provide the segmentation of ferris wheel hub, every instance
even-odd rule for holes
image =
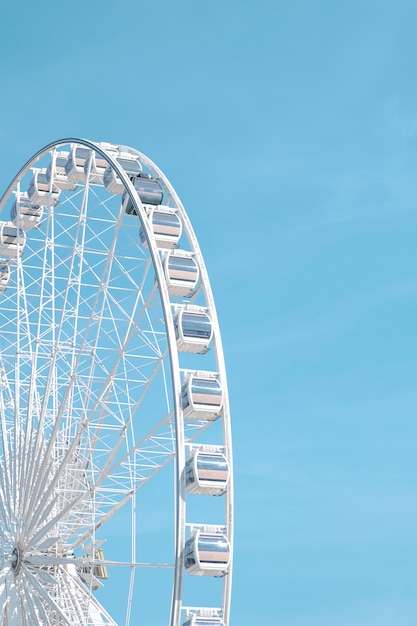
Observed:
[[[14,573],[16,577],[20,571],[22,564],[22,558],[23,556],[21,547],[20,547],[18,543],[13,550],[12,552],[11,559],[11,566]]]

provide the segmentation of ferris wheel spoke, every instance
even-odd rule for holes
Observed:
[[[82,435],[87,425],[81,425],[80,429],[73,441],[71,446],[67,451],[64,457],[53,475],[51,482],[46,481],[52,473],[53,467],[49,466],[47,473],[40,482],[41,488],[36,490],[37,493],[41,492],[43,495],[39,502],[33,504],[31,524],[28,527],[28,532],[32,532],[42,516],[48,516],[50,512],[59,500],[60,496],[56,493],[56,488],[64,472],[68,467],[69,463],[72,461],[74,452],[77,448]],[[85,496],[82,494],[73,500],[72,506]],[[51,494],[56,494],[51,500]]]
[[[101,527],[131,499],[133,495],[149,480],[174,458],[175,452],[171,429],[166,430],[172,416],[168,416],[160,423],[114,464],[107,463],[97,476],[95,481],[91,488],[91,493],[95,495],[95,514],[97,527]],[[113,482],[119,478],[121,488],[101,491],[100,488],[110,477]],[[90,500],[86,498],[76,503],[83,505],[78,510],[80,515],[90,510]],[[117,469],[131,467],[130,471],[118,476]],[[100,500],[100,496],[107,495],[105,499]],[[109,454],[110,462],[113,457]],[[70,527],[75,530],[75,526]]]
[[[81,568],[90,568],[103,566],[107,567],[126,568],[162,569],[172,569],[176,566],[172,563],[160,563],[138,562],[124,562],[105,559],[98,559],[83,557],[79,558],[75,557],[72,558],[51,556],[42,554],[38,555],[35,554],[25,557],[25,563],[38,567],[55,566],[66,566],[69,564]]]
[[[24,310],[21,304],[22,286],[21,282],[22,278],[22,271],[21,273],[22,264],[21,259],[17,259],[16,284],[16,296],[17,300],[16,313],[16,355],[14,372],[14,376],[16,388],[20,391],[21,363],[21,359],[22,313]],[[19,453],[20,423],[20,393],[15,396],[14,401],[15,406],[14,421],[15,450]],[[16,455],[14,461],[13,473],[15,482],[17,485],[17,466]]]
[[[113,447],[114,452],[118,451],[121,445],[125,440],[125,434],[137,412],[152,383],[155,376],[157,375],[159,368],[163,363],[164,356],[159,360],[158,360],[151,376],[144,387],[142,392],[135,404],[130,410],[129,418],[123,425],[121,429],[117,440]],[[91,430],[90,441],[91,450],[95,450],[97,446],[101,443],[101,432],[103,428],[103,419],[101,418],[98,426]],[[165,418],[150,431],[147,436],[142,439],[127,453],[121,462],[125,460],[140,447],[139,446],[155,432],[170,418],[170,413]],[[102,469],[102,473],[105,475],[109,470],[109,468],[113,460],[114,454],[108,456],[108,458]]]
[[[158,433],[160,427],[170,423],[169,415],[133,447],[120,459],[114,465],[107,469],[107,475],[115,475],[117,469],[123,466],[133,458],[139,474],[135,477],[135,482],[140,481],[144,483],[165,465],[173,457],[175,450],[171,429],[167,431]],[[100,482],[105,479],[106,475],[104,473]]]
[[[87,491],[78,489],[78,495],[71,497],[67,496],[63,497],[61,493],[57,493],[48,501],[44,502],[44,508],[39,507],[32,516],[28,530],[29,534],[40,528],[30,540],[30,545],[33,546],[39,543],[48,533],[54,527],[61,523],[61,526],[68,525],[68,520],[75,511],[81,514],[80,503],[85,502],[91,506],[90,500],[94,491],[92,488]],[[50,516],[59,504],[62,507],[57,514],[50,519]],[[48,519],[48,523],[42,526],[41,521],[42,517]],[[66,506],[63,506],[63,502],[66,502]]]
[[[88,624],[92,626],[117,626],[117,625],[108,612],[91,592],[91,588],[86,588],[78,576],[76,579],[71,576],[64,570],[64,578],[67,582],[68,587],[74,591],[74,595],[79,599],[82,598],[84,603],[88,608]]]
[[[10,527],[11,518],[10,520],[9,507],[5,504],[11,501],[11,497],[12,493],[11,488],[10,463],[11,451],[9,444],[6,424],[4,419],[5,415],[3,401],[0,406],[1,416],[1,439],[3,452],[3,456],[1,466],[0,478],[2,486],[2,510],[5,522],[7,527]]]
[[[31,485],[32,497],[28,498],[26,512],[42,506],[42,504],[56,486],[60,478],[67,467],[76,449],[87,426],[86,420],[78,425],[78,430],[71,444],[65,452],[64,456],[58,468],[54,470],[55,461],[54,456],[50,454],[52,448],[55,446],[58,433],[58,428],[59,424],[55,423],[54,431],[55,437],[50,439],[47,450],[43,456],[42,460],[38,458],[33,459],[34,464],[37,464],[39,469],[37,475],[33,476]]]
[[[94,412],[109,392],[111,388],[111,383],[123,358],[123,356],[136,331],[147,304],[146,302],[138,313],[134,323],[131,327],[127,329],[126,333],[114,357],[112,367],[105,372],[105,377],[100,389],[95,392],[96,397],[89,411],[89,415],[86,419],[90,420]],[[85,401],[87,404],[92,391],[95,373],[94,369],[97,364],[97,359],[92,359],[90,371],[86,377],[86,389],[83,390]],[[98,347],[97,343],[93,348],[93,352],[97,353]],[[70,385],[73,385],[74,375],[70,380]],[[72,369],[75,373],[76,366]],[[105,408],[102,412],[104,415]]]
[[[24,589],[25,600],[29,608],[30,616],[32,619],[32,623],[38,623],[40,617],[44,625],[48,626],[52,626],[49,618],[40,599],[35,595],[31,592],[28,586],[24,586],[23,591]]]
[[[114,358],[112,368],[106,372],[101,388],[95,392],[95,398],[88,412],[87,421],[91,421],[98,407],[102,406],[99,419],[96,423],[99,424],[103,421],[108,411],[106,400],[110,395],[112,391],[112,384],[120,364],[124,362],[124,355],[131,338],[137,327],[140,318],[143,313],[143,309],[139,312],[139,316],[135,321],[135,325],[128,331],[128,335],[124,339]],[[91,395],[94,381],[94,370],[91,369],[87,379],[86,389],[83,388],[84,402],[88,402]],[[145,392],[149,388],[150,384],[160,365],[163,355],[159,355],[155,362],[154,371],[145,387]]]
[[[3,489],[0,489],[0,510],[2,517],[2,518],[5,522],[6,526],[10,527],[10,517],[8,511],[8,506],[7,508],[6,502],[8,502],[7,498],[4,496],[4,492]],[[0,525],[0,537],[5,537],[3,529]]]
[[[8,597],[7,596],[7,592],[6,579],[5,577],[1,580],[0,585],[0,616],[2,615],[2,611],[3,607],[7,604]]]
[[[127,329],[127,334],[135,316],[135,312],[138,308],[139,301],[143,299],[143,289],[149,274],[151,266],[150,260],[147,261],[142,270],[143,274],[141,283],[139,285],[135,284],[129,275],[129,278],[136,293],[136,300],[132,307],[132,312],[127,312],[115,295],[111,295],[113,290],[108,283],[108,278],[111,273],[112,265],[117,266],[124,274],[124,269],[121,261],[117,259],[113,256],[110,267],[108,268],[106,277],[102,277],[95,273],[94,269],[88,265],[88,261],[84,260],[85,264],[92,273],[97,282],[98,288],[102,290],[103,296],[101,312],[96,313],[99,323],[104,317],[105,306],[107,305],[109,311],[112,311],[113,308],[120,313],[122,319],[124,318],[128,324]],[[99,338],[99,332],[97,332],[97,341]],[[100,330],[100,325],[97,329]]]
[[[108,455],[106,463],[89,487],[85,486],[83,491],[76,497],[72,498],[70,503],[41,533],[43,537],[49,529],[69,512],[75,509],[80,513],[90,510],[90,500],[94,492],[98,498],[100,491],[100,487],[109,478],[116,479],[118,469],[132,466],[134,473],[124,471],[120,476],[122,491],[117,490],[113,492],[118,498],[126,491],[130,494],[123,499],[123,503],[129,501],[132,493],[136,491],[148,480],[167,464],[174,457],[174,446],[171,427],[166,430],[162,430],[170,421],[169,415],[115,463],[114,460],[124,439],[124,429],[122,430],[117,443]],[[58,495],[51,499],[51,495],[67,467],[71,463],[74,453],[78,448],[81,437],[85,429],[85,425],[78,433],[56,471],[51,483],[47,484],[52,464],[48,468],[43,479],[39,478],[39,486],[33,493],[44,493],[40,502],[33,501],[32,517],[28,531],[32,532],[42,517],[47,518],[60,499]],[[116,498],[107,514],[98,516],[101,525],[118,511],[121,503]],[[96,449],[100,441],[100,437],[96,436],[94,440],[90,440],[90,445],[92,450]],[[33,540],[40,541],[40,535]],[[107,509],[110,501],[107,499]],[[81,491],[79,485],[77,491]]]
[[[91,590],[89,589],[86,591],[85,587],[80,584],[78,584],[79,580],[73,576],[69,575],[67,571],[64,568],[61,572],[62,578],[60,582],[61,584],[59,590],[60,602],[65,606],[66,612],[72,616],[71,622],[87,623],[91,624],[92,622],[87,618],[91,615],[89,609],[91,602]]]
[[[59,606],[50,593],[48,593],[44,586],[41,585],[37,578],[29,569],[25,569],[24,575],[27,580],[28,585],[34,590],[43,601],[45,605],[51,609],[62,622],[63,626],[72,626],[72,623],[64,613],[60,606]]]
[[[48,440],[45,451],[41,450],[38,451],[38,457],[33,460],[37,463],[37,466],[39,475],[43,476],[47,476],[48,472],[48,468],[50,461],[53,457],[53,453],[56,446],[59,433],[62,426],[62,419],[64,412],[68,407],[68,401],[70,397],[72,389],[72,384],[68,384],[64,389],[63,396],[59,409],[57,411]],[[41,481],[37,481],[37,485],[30,500],[31,504],[39,497],[39,492],[42,485]],[[71,374],[70,381],[74,379],[74,374]],[[83,430],[85,423],[80,426]]]
[[[82,493],[80,495],[72,500],[61,510],[56,514],[36,532],[33,536],[29,537],[29,542],[30,546],[35,546],[55,527],[61,522],[64,521],[69,513],[74,510],[75,506],[86,496]],[[29,532],[33,532],[33,526],[29,528]],[[49,514],[52,509],[52,505],[48,511]],[[53,502],[56,504],[56,501]]]
[[[36,601],[36,607],[40,615],[45,619],[47,624],[55,624],[58,617],[60,624],[67,624],[72,625],[76,623],[85,623],[88,602],[82,589],[77,587],[73,578],[71,576],[65,583],[61,572],[60,579],[53,585],[42,585],[43,593],[39,594],[39,587],[37,579],[33,573],[27,568],[24,575],[28,578],[26,588]],[[38,592],[37,595],[32,591]]]
[[[115,458],[124,439],[124,428],[114,449],[108,453],[107,462],[87,490],[87,484],[77,497],[72,498],[68,506],[33,538],[33,543],[39,541],[46,532],[84,501],[88,509],[93,492],[99,495],[101,486],[110,476],[114,481],[118,469],[131,465],[133,456],[137,459],[134,463],[134,474],[129,473],[120,475],[122,491],[113,492],[117,495],[126,490],[130,493],[137,490],[145,482],[161,469],[174,455],[173,441],[170,428],[165,435],[161,429],[170,420],[168,415],[148,436],[140,441],[115,463]],[[48,519],[50,513],[61,499],[60,495],[51,496],[68,466],[73,461],[74,453],[78,449],[81,438],[86,429],[85,423],[79,430],[70,447],[64,455],[51,480],[50,476],[54,468],[52,463],[48,466],[44,476],[38,476],[39,484],[34,494],[43,494],[40,501],[34,500],[32,506],[27,508],[31,511],[31,519],[27,529],[28,533],[33,532],[41,518]],[[117,501],[108,513],[107,519],[120,509]],[[96,442],[91,444],[93,451],[97,446],[100,438],[96,437]]]
[[[75,549],[81,546],[89,539],[94,536],[97,529],[102,527],[124,506],[130,501],[134,493],[134,489],[130,492],[129,492],[122,498],[109,510],[104,514],[94,521],[94,523],[83,533],[77,537],[75,541],[71,545],[72,549]],[[137,491],[138,487],[137,485],[136,489]]]
[[[25,485],[23,478],[26,474],[26,465],[28,457],[28,452],[31,441],[32,427],[32,421],[29,417],[31,413],[34,389],[33,383],[34,379],[33,373],[34,369],[34,356],[30,339],[30,328],[27,299],[25,287],[25,278],[23,270],[23,265],[19,262],[18,270],[20,274],[20,283],[23,287],[22,292],[22,298],[23,302],[22,311],[22,316],[25,323],[21,325],[25,330],[27,349],[27,360],[31,371],[27,393],[27,405],[26,418],[24,421],[24,427],[23,440],[20,447],[19,474],[19,485]],[[19,493],[19,509],[22,504],[22,489]],[[27,384],[26,381],[21,381],[22,386]]]
[[[16,586],[15,582],[10,575],[5,578],[5,601],[2,605],[2,624],[4,619],[7,626],[18,626],[23,624],[25,619],[23,608],[21,588]]]

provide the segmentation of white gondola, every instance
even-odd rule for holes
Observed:
[[[185,485],[188,492],[195,494],[218,496],[224,494],[227,488],[229,476],[229,466],[226,457],[220,451],[212,451],[209,446],[201,446],[192,451],[185,464]]]
[[[53,181],[49,181],[46,173],[46,169],[39,170],[34,170],[33,177],[30,182],[28,187],[27,194],[30,202],[34,205],[51,206],[57,204],[61,190],[55,185]]]
[[[211,531],[205,526],[193,531],[187,540],[184,547],[184,566],[187,572],[192,575],[203,576],[222,576],[226,574],[230,559],[230,545],[225,535],[221,532]]]
[[[69,181],[72,183],[84,182],[86,179],[84,168],[86,161],[88,158],[90,153],[90,149],[85,147],[77,146],[73,146],[65,164],[65,172]]]
[[[101,565],[94,565],[93,567],[86,565],[79,569],[79,573],[81,577],[93,590],[97,590],[101,586],[103,586],[99,579],[104,580],[108,580],[108,571],[106,566],[99,564]],[[100,549],[95,551],[94,556],[95,560],[104,561],[104,554],[102,549]],[[87,558],[91,558],[89,554],[87,554]]]
[[[78,572],[82,580],[85,582],[88,587],[95,591],[99,589],[99,587],[103,587],[103,583],[93,574],[91,567],[83,566]]]
[[[66,171],[66,166],[69,156],[70,152],[57,152],[55,159],[55,165],[53,169],[53,161],[51,161],[46,171],[48,183],[50,182],[53,176],[53,182],[59,189],[72,190],[76,189],[77,183],[69,180]]]
[[[103,177],[103,183],[110,194],[122,194],[124,190],[124,184],[111,166],[108,166],[104,172]],[[121,167],[125,170],[129,178],[137,176],[142,170],[142,167],[137,157],[136,157],[127,153],[125,154],[121,154],[115,158],[116,160]]]
[[[6,290],[10,277],[10,267],[4,259],[0,259],[0,292],[4,292]]]
[[[181,401],[184,417],[191,420],[205,420],[212,421],[218,418],[222,408],[223,398],[223,394],[221,386],[216,374],[211,372],[201,372],[197,371],[185,377],[181,389]]]
[[[182,626],[224,626],[224,622],[218,614],[218,611],[211,611],[208,609],[200,609],[193,613],[187,613],[184,621],[183,622]]]
[[[185,352],[201,354],[206,353],[209,349],[209,344],[213,335],[213,326],[205,308],[193,306],[186,306],[179,309],[174,317],[174,326],[177,343],[177,347],[180,352]]]
[[[171,249],[176,246],[180,238],[182,231],[182,224],[175,209],[163,206],[159,206],[150,209],[148,216],[148,218],[151,224],[157,247]],[[143,245],[147,248],[147,243],[144,231],[141,227],[140,234],[140,239]]]
[[[107,161],[99,155],[97,155],[94,151],[90,151],[89,155],[86,160],[84,166],[84,171],[86,178],[89,173],[89,182],[97,184],[103,184],[103,177],[106,170],[109,166]],[[115,157],[116,153],[113,153],[111,156]]]
[[[11,222],[0,222],[0,255],[8,257],[15,258],[22,255],[24,246],[26,241],[26,236],[25,231],[21,228],[17,228],[16,225]]]
[[[189,297],[194,291],[197,285],[199,278],[199,268],[191,252],[179,250],[173,250],[163,256],[163,266],[169,294],[176,296]]]
[[[158,180],[149,174],[141,172],[136,176],[131,178],[132,183],[142,203],[146,205],[161,205],[163,201],[163,190]],[[136,211],[129,196],[126,201],[125,212],[128,214],[136,215]],[[122,198],[122,203],[124,203],[128,192],[124,191]]]
[[[22,193],[13,203],[10,213],[10,218],[14,225],[21,227],[23,230],[27,231],[38,226],[41,220],[43,213],[43,206],[38,206],[31,203],[26,193]]]

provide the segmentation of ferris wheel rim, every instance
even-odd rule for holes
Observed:
[[[139,217],[147,239],[149,252],[158,283],[159,294],[166,322],[166,329],[171,367],[172,387],[174,391],[174,409],[176,424],[176,455],[177,475],[176,486],[178,493],[176,500],[177,506],[176,538],[177,552],[176,556],[173,598],[177,603],[171,614],[171,623],[177,625],[181,608],[181,584],[183,573],[182,553],[184,546],[185,511],[180,507],[184,499],[182,476],[185,463],[185,445],[183,433],[182,412],[179,402],[181,383],[177,347],[173,330],[173,318],[171,304],[164,278],[161,260],[141,202],[127,174],[114,158],[98,143],[79,138],[64,138],[49,143],[33,155],[15,176],[0,200],[0,212],[16,186],[25,174],[43,157],[50,151],[69,144],[81,145],[93,150],[107,161],[122,181]],[[147,157],[135,149],[127,148],[133,153],[138,155],[163,179],[166,186],[170,188],[187,228],[189,236],[203,272],[202,282],[206,297],[210,302],[210,309],[215,317],[213,321],[216,326],[216,357],[220,374],[225,386],[225,414],[224,418],[225,444],[231,465],[232,453],[226,375],[223,352],[215,305],[203,257],[187,214],[176,192],[162,171]],[[230,539],[233,531],[232,478],[231,473],[227,502],[227,525]],[[231,573],[230,568],[227,579],[230,583],[226,584],[225,621],[228,622]]]

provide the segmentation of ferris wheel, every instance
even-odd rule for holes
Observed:
[[[53,142],[36,153],[16,175],[0,201],[0,541],[0,623],[6,626],[107,626],[169,624],[173,626],[227,626],[229,622],[233,536],[232,448],[227,383],[218,319],[206,268],[194,231],[178,195],[162,171],[145,155],[129,147],[72,138]]]

